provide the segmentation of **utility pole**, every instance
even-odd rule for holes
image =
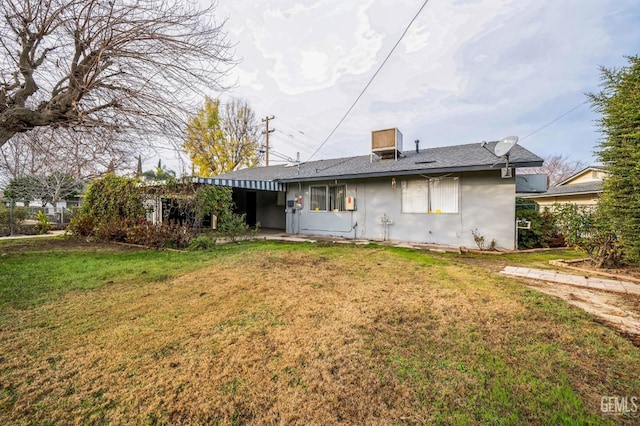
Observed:
[[[266,126],[266,130],[265,130],[261,133],[265,134],[265,152],[266,150],[265,165],[269,167],[269,134],[275,131],[275,129],[269,129],[269,121],[274,119],[276,117],[272,115],[273,116],[267,116],[261,120],[264,122]]]

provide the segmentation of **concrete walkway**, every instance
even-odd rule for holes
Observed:
[[[624,281],[563,273],[552,270],[530,269],[532,268],[507,266],[500,273],[504,275],[564,284],[575,286],[590,288],[596,290],[603,290],[613,292],[640,295],[640,284]]]
[[[54,237],[59,236],[64,234],[66,232],[63,230],[55,230],[49,232],[45,234],[27,235],[16,235],[10,236],[0,237],[0,240],[21,239],[37,238]]]

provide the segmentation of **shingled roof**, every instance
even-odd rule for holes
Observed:
[[[369,155],[312,161],[293,165],[282,165],[244,169],[214,177],[219,179],[288,182],[310,181],[340,179],[349,179],[420,174],[433,174],[472,171],[497,170],[505,166],[504,159],[497,158],[492,152],[496,142],[489,142],[484,147],[479,143],[422,149],[418,154],[414,151],[404,152],[397,160],[389,159],[382,160],[374,155],[372,162]],[[543,159],[517,144],[509,154],[509,167],[538,167],[542,165]]]
[[[603,186],[602,181],[590,181],[582,183],[551,187],[545,192],[537,194],[528,194],[520,195],[524,198],[542,198],[554,196],[559,196],[574,195],[596,193],[603,193]]]

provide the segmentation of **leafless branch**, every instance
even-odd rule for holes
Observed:
[[[0,6],[0,148],[15,136],[39,127],[98,127],[133,134],[182,127],[188,113],[196,108],[195,102],[204,92],[224,89],[223,78],[234,63],[230,45],[223,30],[224,22],[217,24],[213,21],[215,4],[203,10],[184,0],[2,0]]]

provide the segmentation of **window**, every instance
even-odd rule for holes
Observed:
[[[346,193],[346,185],[332,185],[330,186],[314,186],[310,187],[310,209],[313,211],[346,211],[345,199]]]
[[[458,213],[459,187],[459,179],[456,177],[452,178],[441,178],[429,179],[429,198],[430,202],[429,209],[430,213]]]
[[[334,211],[345,211],[345,185],[337,185],[333,186],[329,186],[329,210]]]
[[[428,213],[428,180],[415,180],[413,181],[402,181],[402,213]]]
[[[311,200],[310,205],[310,209],[318,211],[319,210],[323,211],[327,210],[326,201],[327,201],[326,186],[313,186],[310,188]]]
[[[454,177],[452,178],[429,178],[424,180],[402,181],[402,213],[458,213],[459,195],[459,178]]]

